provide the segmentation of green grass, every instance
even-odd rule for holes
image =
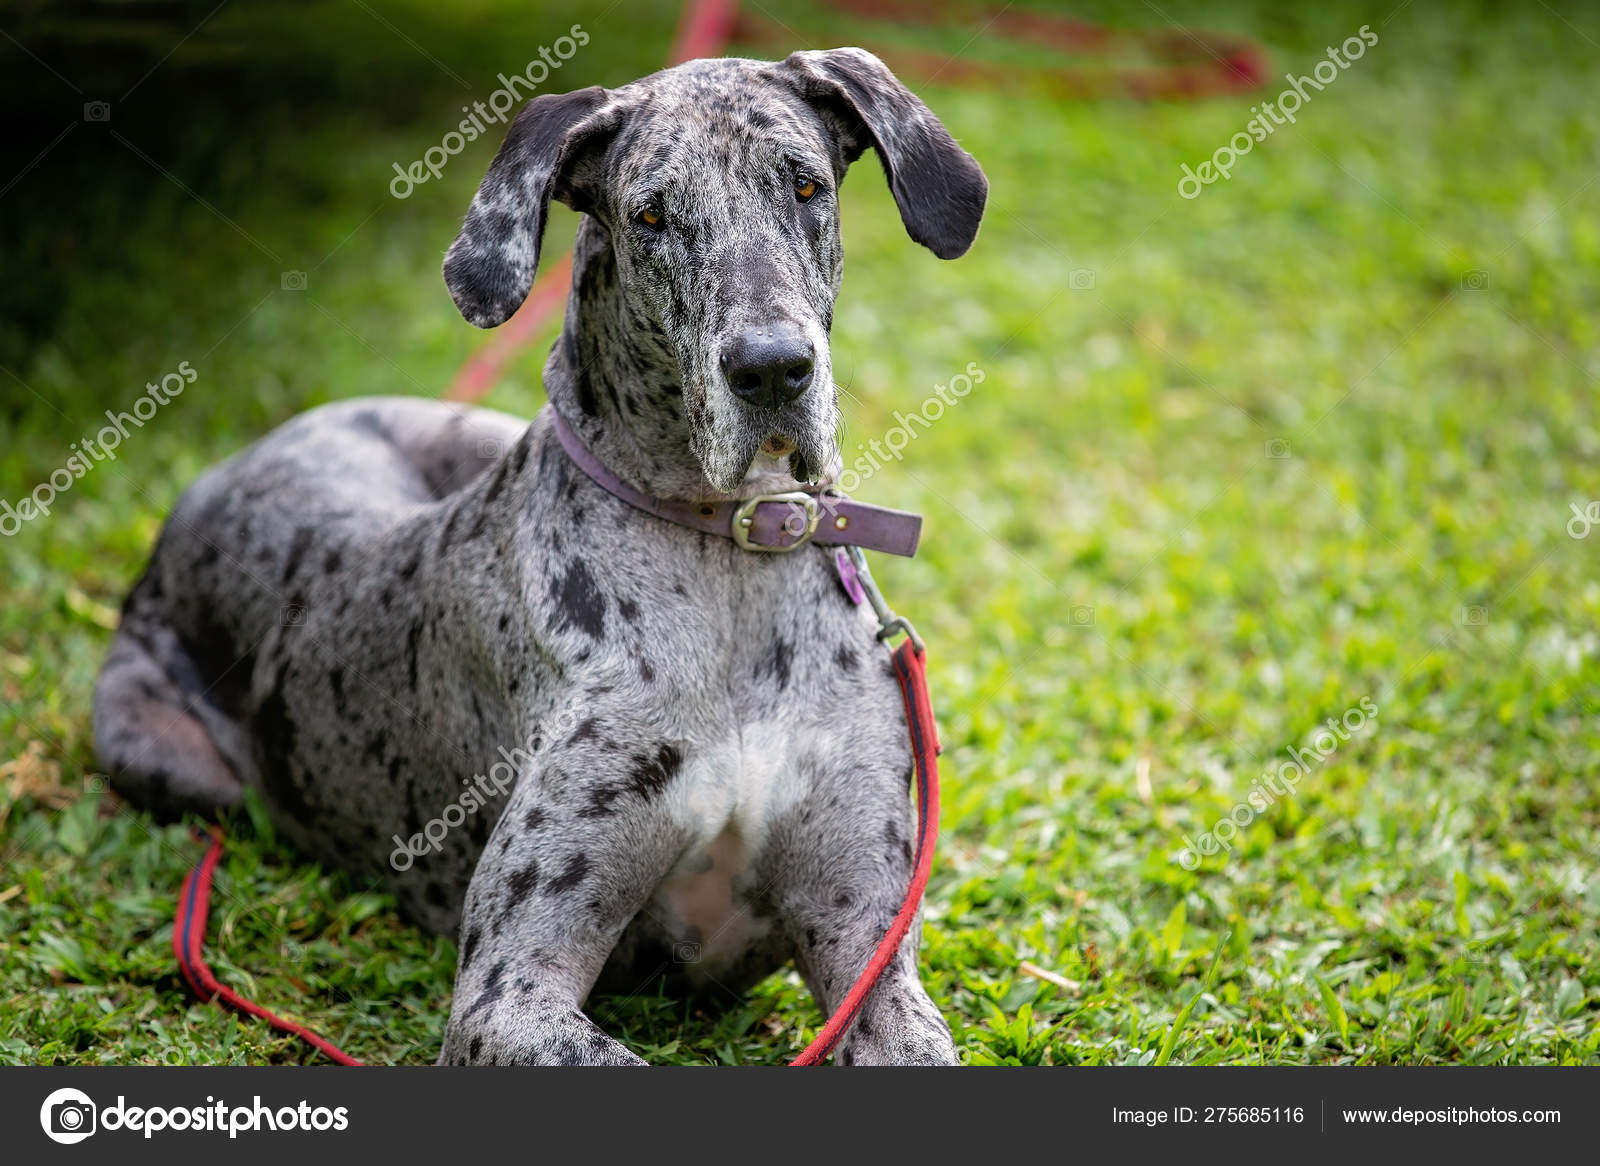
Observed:
[[[876,165],[865,161],[844,189],[847,271],[834,340],[852,447],[880,435],[971,361],[986,379],[859,492],[929,516],[919,560],[877,566],[885,590],[927,635],[945,751],[945,835],[927,905],[924,970],[968,1063],[1595,1063],[1600,1060],[1600,537],[1568,537],[1569,504],[1600,498],[1600,190],[1593,80],[1600,21],[1577,8],[1508,12],[1336,4],[1295,16],[1265,4],[1112,10],[1105,19],[1224,28],[1264,40],[1282,76],[1370,23],[1381,43],[1199,199],[1176,196],[1180,162],[1198,163],[1245,123],[1263,94],[1193,103],[1080,102],[922,86],[992,179],[991,210],[972,254],[944,265],[906,241]],[[104,408],[126,408],[148,380],[189,359],[199,381],[0,553],[0,1062],[300,1062],[317,1056],[187,996],[169,951],[175,889],[200,849],[182,827],[158,828],[105,793],[90,750],[89,695],[120,602],[176,494],[204,467],[306,406],[358,393],[438,393],[482,338],[458,320],[441,286],[437,263],[493,147],[481,142],[403,204],[387,197],[387,178],[449,128],[460,92],[399,38],[351,6],[345,19],[372,76],[419,78],[421,93],[362,84],[304,118],[264,114],[239,134],[197,109],[193,139],[163,146],[159,160],[241,228],[236,231],[115,142],[101,143],[107,181],[84,191],[80,217],[114,235],[114,260],[73,268],[48,316],[8,337],[0,384],[0,499],[15,500],[58,466]],[[402,926],[383,894],[300,862],[263,827],[239,823],[219,877],[209,950],[220,977],[376,1063],[431,1061],[448,1012],[455,947]],[[594,7],[419,35],[420,7],[389,14],[482,94],[575,19],[594,35],[561,84],[622,83],[665,56],[675,6]],[[657,997],[595,1003],[599,1020],[654,1062],[778,1063],[800,1049],[822,1020],[793,975],[777,975],[722,1016]],[[1175,856],[1247,796],[1256,778],[1366,697],[1377,716],[1194,872]],[[491,404],[532,414],[544,341],[496,388]],[[248,10],[228,8],[190,48],[248,38]],[[869,42],[873,29],[811,10],[806,27]],[[0,205],[49,201],[50,161]],[[1025,960],[1075,982],[1067,989],[1019,972]],[[280,290],[288,268],[310,272],[307,292]],[[304,47],[257,37],[267,60]],[[955,53],[977,26],[933,37]],[[155,158],[137,120],[114,122]],[[558,248],[574,224],[563,211],[549,233]]]

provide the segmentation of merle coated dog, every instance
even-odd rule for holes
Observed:
[[[180,497],[125,611],[94,697],[96,749],[122,795],[158,814],[220,813],[257,788],[283,834],[312,858],[387,882],[408,917],[459,940],[460,966],[440,1063],[641,1064],[580,1011],[591,991],[634,991],[659,972],[684,988],[736,992],[793,959],[824,1011],[846,993],[901,903],[912,855],[911,756],[901,695],[869,614],[845,600],[828,550],[813,544],[770,555],[642,512],[582,473],[557,439],[561,421],[602,464],[638,492],[705,506],[827,485],[840,468],[828,337],[842,269],[837,191],[850,163],[874,148],[910,237],[947,260],[967,251],[979,227],[988,183],[938,119],[868,51],[799,51],[783,61],[695,60],[625,86],[536,97],[516,117],[443,264],[446,284],[465,318],[483,328],[506,321],[531,288],[550,198],[580,210],[569,309],[543,373],[549,404],[531,423],[495,412],[415,399],[355,399],[303,414],[200,478]],[[835,1054],[843,1064],[955,1063],[950,1031],[919,981],[915,927]]]

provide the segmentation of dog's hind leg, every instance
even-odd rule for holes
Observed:
[[[173,819],[188,811],[211,817],[240,804],[249,750],[236,724],[208,699],[200,671],[174,631],[155,619],[128,611],[96,683],[93,708],[94,744],[100,763],[108,772],[116,792],[162,819]]]

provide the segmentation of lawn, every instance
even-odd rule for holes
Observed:
[[[885,591],[925,634],[944,745],[945,832],[926,906],[924,973],[968,1064],[1600,1063],[1600,540],[1579,517],[1600,494],[1600,109],[1594,101],[1600,18],[1584,8],[1329,4],[1295,15],[1262,3],[1073,5],[1074,13],[1126,25],[1194,24],[1260,40],[1275,65],[1265,91],[1193,102],[1061,99],[1040,88],[916,87],[987,170],[993,192],[981,237],[967,258],[945,265],[906,240],[876,164],[865,159],[843,189],[847,270],[833,340],[849,450],[883,435],[970,364],[983,380],[857,492],[928,516],[921,555],[876,566]],[[197,382],[12,538],[0,538],[0,1063],[318,1063],[318,1054],[190,997],[169,949],[175,891],[200,849],[183,826],[159,827],[109,794],[91,751],[89,696],[121,602],[177,493],[204,468],[309,405],[367,393],[438,395],[485,338],[458,318],[437,265],[494,146],[482,140],[402,201],[388,180],[454,125],[458,108],[580,21],[592,39],[551,85],[621,84],[665,59],[677,6],[620,4],[323,6],[302,36],[299,6],[227,6],[145,81],[137,81],[185,28],[155,36],[157,52],[110,54],[37,16],[0,45],[5,93],[32,90],[26,143],[4,183],[69,122],[77,127],[0,196],[7,310],[0,322],[0,501],[15,502],[67,461],[71,445],[186,360]],[[383,893],[299,861],[258,815],[233,824],[212,912],[211,959],[220,978],[375,1063],[427,1063],[438,1053],[457,949],[403,925]],[[782,973],[720,1015],[654,996],[592,1002],[599,1022],[655,1063],[782,1063],[822,1022],[795,975]],[[1221,180],[1185,200],[1177,180],[1245,126],[1251,110],[1367,24],[1379,42]],[[892,43],[892,32],[807,3],[782,12],[818,43]],[[918,49],[1036,63],[1039,54],[990,46],[976,18],[906,39]],[[531,416],[548,334],[497,385],[488,403]],[[79,105],[111,99],[110,123],[79,123]],[[551,254],[575,225],[565,210],[551,217]]]

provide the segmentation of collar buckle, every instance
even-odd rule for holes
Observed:
[[[808,543],[816,531],[821,519],[821,507],[817,497],[802,491],[756,495],[736,505],[731,517],[730,528],[732,539],[744,550],[761,553],[784,553],[792,551]],[[790,509],[780,528],[793,538],[793,542],[772,545],[757,543],[751,540],[757,506],[765,502],[787,503]]]

